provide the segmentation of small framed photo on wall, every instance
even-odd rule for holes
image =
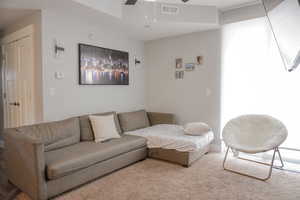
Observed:
[[[197,56],[197,63],[198,65],[202,65],[203,63],[203,56]]]
[[[178,79],[184,79],[184,71],[176,71],[175,73],[175,77],[176,81]]]
[[[181,69],[183,66],[183,62],[182,58],[177,58],[175,61],[176,65],[175,66],[176,69]]]
[[[186,63],[185,66],[185,71],[191,71],[195,70],[195,63]]]

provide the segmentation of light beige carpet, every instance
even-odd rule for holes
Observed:
[[[19,190],[14,186],[9,183],[6,176],[5,171],[5,167],[3,155],[3,149],[0,148],[0,200],[12,200],[19,192]]]
[[[227,172],[222,169],[223,154],[208,154],[202,158],[189,168],[184,168],[181,166],[157,160],[148,159],[118,171],[56,198],[56,200],[300,200],[300,174],[292,173],[278,170],[274,170],[272,178],[268,182],[263,182]],[[254,167],[245,161],[230,160],[227,165],[253,172],[257,175],[263,175],[267,173],[267,167]],[[29,198],[24,193],[17,196],[16,200],[28,200]]]

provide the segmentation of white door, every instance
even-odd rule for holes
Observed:
[[[17,108],[14,104],[16,101],[16,84],[15,86],[16,75],[15,70],[16,72],[17,62],[16,43],[12,43],[5,45],[3,48],[4,54],[3,52],[4,57],[3,78],[3,89],[4,95],[3,93],[4,100],[3,98],[4,110],[4,128],[9,128],[15,126],[11,123],[18,124],[19,119],[18,118],[17,112]],[[8,88],[10,88],[10,91],[8,91]]]
[[[3,45],[4,62],[3,73],[3,90],[4,118],[4,128],[9,128],[32,124],[35,122],[34,92],[34,73],[33,67],[34,65],[33,44],[33,40],[31,34],[18,40],[11,42],[7,44]]]

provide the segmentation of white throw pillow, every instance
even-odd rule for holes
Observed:
[[[95,141],[96,142],[101,142],[109,139],[116,138],[120,138],[120,136],[118,132],[115,124],[114,115],[110,115],[96,116],[91,115],[89,117],[92,127],[94,135]]]
[[[195,123],[187,123],[184,127],[184,131],[186,135],[200,136],[205,134],[211,131],[211,128],[205,123],[197,122],[193,122]]]

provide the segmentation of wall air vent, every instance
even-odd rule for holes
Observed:
[[[179,14],[179,7],[172,5],[163,4],[162,6],[161,4],[161,13],[164,14],[175,15]]]

